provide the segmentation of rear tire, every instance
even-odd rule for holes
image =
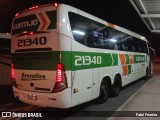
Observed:
[[[120,76],[116,75],[114,79],[114,83],[111,87],[111,89],[110,93],[112,97],[114,97],[118,96],[121,90],[122,83],[121,80]]]
[[[109,82],[107,80],[103,79],[101,83],[100,90],[100,94],[97,100],[98,103],[102,103],[106,102],[109,96]]]

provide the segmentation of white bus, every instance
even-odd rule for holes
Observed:
[[[147,75],[149,70],[149,49],[147,40],[142,36],[128,30],[105,21],[78,9],[64,4],[59,4],[58,6],[50,5],[37,6],[29,8],[29,9],[16,14],[12,26],[12,37],[11,50],[13,58],[12,71],[12,77],[14,85],[13,89],[15,97],[26,103],[38,106],[46,107],[65,108],[69,108],[88,101],[95,99],[100,102],[105,102],[109,95],[114,96],[118,95],[122,87],[134,81]]]
[[[13,84],[12,83],[11,76],[11,71],[10,73],[11,66],[10,68],[11,64],[11,36],[10,34],[0,33],[0,86],[9,85]]]

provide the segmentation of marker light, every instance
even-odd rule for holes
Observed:
[[[20,14],[18,13],[16,13],[15,16],[16,17]]]
[[[54,3],[54,7],[58,7],[58,3]]]
[[[30,7],[29,10],[35,9],[39,7],[40,6],[33,6],[35,7]]]
[[[28,33],[31,35],[32,35],[35,33],[33,32]]]

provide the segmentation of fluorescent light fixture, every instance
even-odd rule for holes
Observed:
[[[141,36],[140,38],[144,40],[145,40],[145,37]]]
[[[85,35],[85,33],[81,31],[77,30],[73,30],[72,32],[80,35]]]
[[[110,39],[111,42],[117,42],[117,40],[115,39]]]

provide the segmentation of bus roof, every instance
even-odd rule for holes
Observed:
[[[87,18],[94,20],[98,22],[106,25],[107,26],[111,27],[113,24],[114,28],[115,29],[121,31],[125,33],[133,36],[140,39],[148,42],[148,40],[143,36],[139,34],[125,28],[119,26],[106,21],[91,14],[83,11],[77,8],[64,4],[60,4],[59,6],[62,6],[62,9],[64,5],[65,9],[67,7],[69,7],[73,9],[76,9],[83,12],[85,17],[89,17]],[[82,13],[81,15],[83,15]]]
[[[133,36],[140,39],[148,42],[148,40],[143,36],[132,31],[127,29],[111,23],[104,20],[93,15],[83,11],[75,7],[65,4],[60,4],[57,6],[55,6],[55,3],[51,4],[47,4],[41,5],[33,6],[25,10],[21,11],[14,16],[16,17],[20,14],[31,10],[34,9],[45,7],[50,6],[57,7],[56,8],[60,6],[61,6],[60,8],[66,7],[65,8],[67,7],[68,8],[76,9],[83,12],[84,13],[86,13],[84,14],[88,16],[86,16],[85,17],[89,16],[88,17],[88,18],[96,21],[106,25],[107,26],[111,27],[110,24],[114,26],[114,29],[121,31],[125,33]]]

